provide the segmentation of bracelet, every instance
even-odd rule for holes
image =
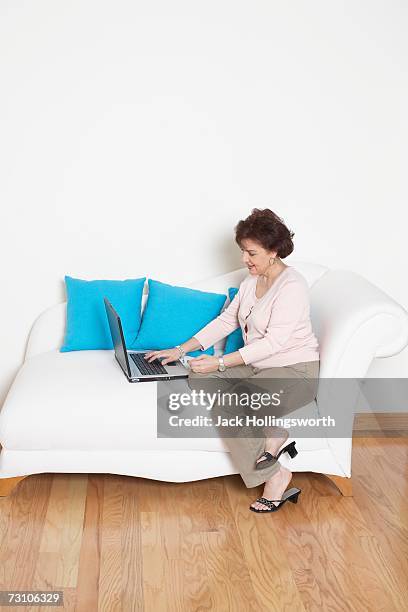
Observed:
[[[176,347],[179,350],[181,358],[182,357],[184,357],[185,353],[185,352],[183,348],[182,349],[180,345],[176,345],[175,349]]]

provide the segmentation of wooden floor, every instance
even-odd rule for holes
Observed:
[[[250,512],[248,506],[262,489],[246,489],[238,475],[184,484],[174,484],[110,475],[37,475],[23,480],[9,497],[0,499],[0,589],[64,590],[65,610],[85,611],[229,611],[325,611],[388,612],[408,609],[408,439],[358,438],[353,441],[353,498],[342,497],[330,480],[315,474],[295,474],[291,484],[302,489],[298,505],[286,504],[278,513],[261,515]],[[24,610],[47,610],[51,608],[25,607]]]

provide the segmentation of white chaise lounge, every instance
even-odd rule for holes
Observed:
[[[174,482],[184,482],[237,473],[222,438],[167,439],[156,437],[157,383],[129,384],[123,375],[111,351],[82,351],[59,353],[65,329],[66,302],[48,308],[37,318],[30,333],[24,362],[17,374],[0,413],[0,495],[7,495],[20,480],[28,475],[42,473],[114,473]],[[321,357],[320,378],[364,377],[374,357],[386,358],[401,351],[408,343],[408,313],[385,293],[362,277],[350,271],[329,269],[320,265],[291,261],[292,265],[302,273],[310,286],[312,324],[320,343]],[[299,453],[293,460],[282,456],[281,461],[293,471],[310,471],[329,475],[344,494],[351,494],[351,455],[352,441],[350,436],[346,438],[304,438],[296,440]],[[188,285],[193,288],[227,293],[228,287],[237,286],[248,272],[244,267],[233,272]],[[315,413],[320,415],[325,408],[319,405],[319,392]],[[355,407],[353,398],[346,408],[352,414]],[[215,347],[219,355],[222,351],[222,342]],[[142,310],[147,301],[143,295]]]

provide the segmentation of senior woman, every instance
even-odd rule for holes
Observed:
[[[244,220],[239,221],[235,229],[235,239],[242,252],[243,262],[250,272],[241,283],[237,294],[226,309],[191,338],[177,347],[147,353],[145,358],[151,361],[159,357],[164,365],[193,350],[200,349],[204,350],[241,326],[245,346],[222,357],[202,355],[189,361],[190,372],[188,382],[191,389],[199,387],[208,379],[243,379],[261,386],[278,378],[284,398],[282,409],[287,413],[311,402],[316,396],[319,371],[319,346],[311,327],[309,293],[306,279],[295,269],[282,262],[293,250],[293,233],[287,228],[282,219],[269,209],[256,209]],[[254,512],[272,512],[277,510],[288,500],[296,502],[301,489],[292,488],[286,491],[292,477],[291,471],[280,464],[278,458],[285,451],[292,457],[297,454],[294,442],[281,449],[288,436],[287,429],[265,428],[263,437],[248,436],[225,438],[233,459],[247,488],[264,484],[263,495],[249,506]]]

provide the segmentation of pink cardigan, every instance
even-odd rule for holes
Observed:
[[[255,293],[257,276],[248,275],[241,283],[238,292],[227,308],[217,317],[193,336],[200,342],[204,350],[217,342],[241,326],[245,346],[238,350],[245,364],[250,364],[261,369],[289,365],[297,363],[319,360],[319,351],[318,342],[313,332],[310,319],[309,288],[305,279],[295,268],[289,266],[280,273],[266,293],[260,298],[256,298]],[[247,323],[247,333],[244,332]]]

